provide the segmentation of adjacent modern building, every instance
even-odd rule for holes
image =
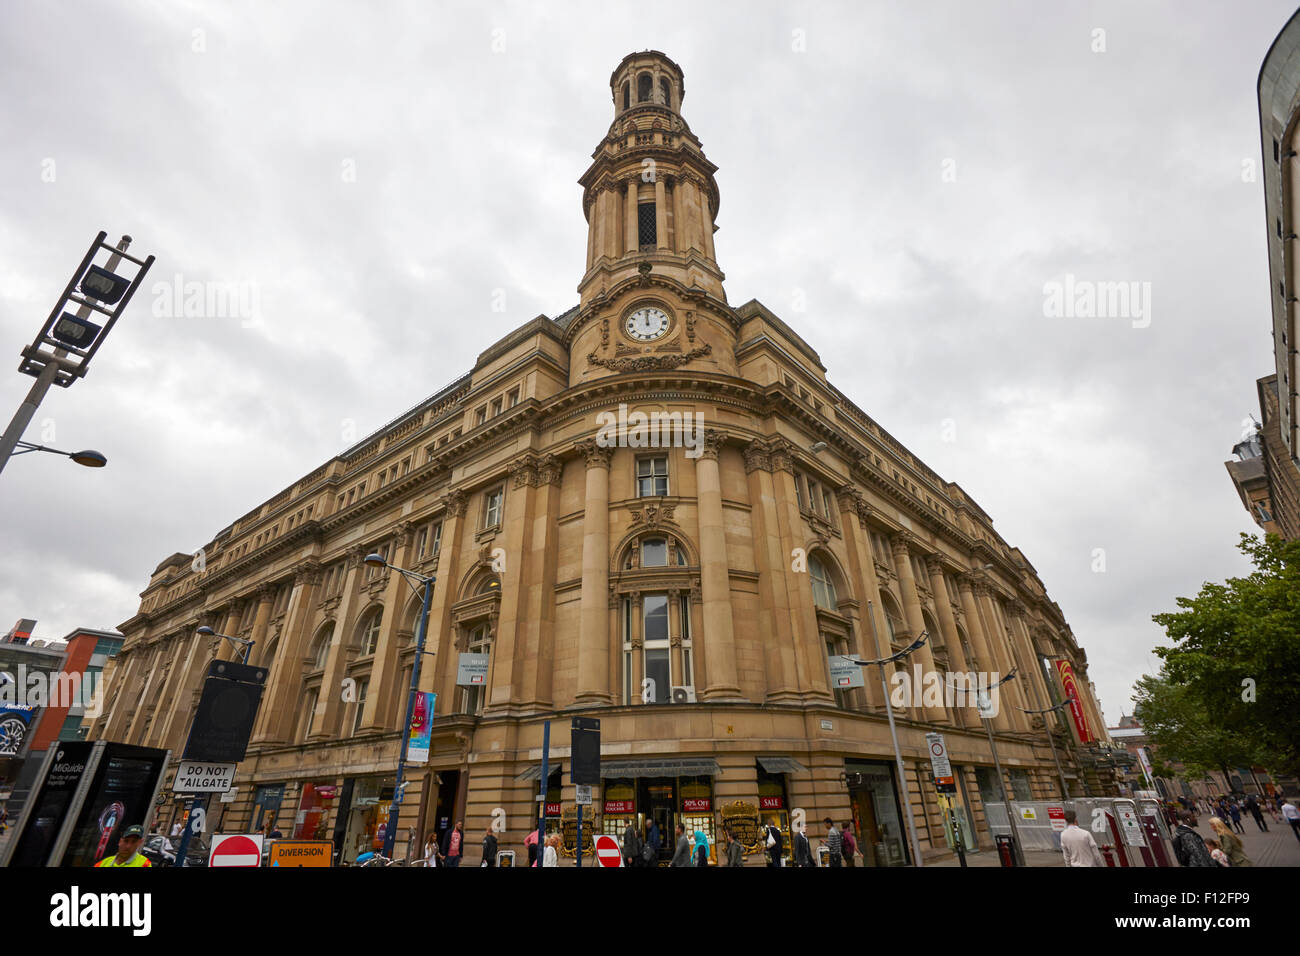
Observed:
[[[1300,172],[1300,13],[1288,22],[1273,43],[1261,67],[1258,86],[1272,313],[1274,373],[1257,380],[1261,417],[1259,430],[1234,448],[1239,460],[1226,463],[1231,477],[1252,517],[1260,527],[1290,540],[1300,536],[1300,401],[1297,397],[1297,378],[1300,374],[1300,363],[1297,359],[1297,292],[1300,288],[1300,193],[1297,182]]]
[[[152,571],[137,614],[120,626],[126,639],[94,737],[181,750],[208,663],[236,650],[195,632],[202,625],[255,642],[249,661],[269,668],[269,680],[226,824],[252,831],[271,819],[287,835],[333,839],[344,861],[377,844],[387,819],[412,671],[421,601],[400,574],[361,562],[374,551],[393,565],[436,576],[419,689],[436,693],[428,763],[411,767],[398,842],[463,821],[473,863],[484,827],[500,820],[502,847],[521,848],[544,788],[544,814],[574,850],[575,790],[568,775],[570,717],[601,720],[603,781],[586,813],[598,831],[619,833],[635,818],[704,829],[713,837],[733,825],[760,865],[758,819],[807,820],[815,838],[825,816],[854,821],[869,866],[910,862],[903,796],[907,794],[924,856],[947,849],[925,734],[942,732],[954,769],[957,812],[968,846],[992,847],[983,807],[1000,796],[988,740],[972,698],[929,693],[896,708],[905,772],[898,776],[878,672],[848,662],[885,657],[928,635],[906,663],[907,674],[1007,675],[992,722],[1008,792],[1022,800],[1059,795],[1062,774],[1073,796],[1114,792],[1105,723],[1089,683],[1087,657],[1026,556],[1000,538],[989,516],[958,486],[935,473],[831,383],[815,347],[759,301],[730,305],[713,245],[720,199],[714,168],[682,115],[683,71],[661,52],[628,55],[611,74],[613,120],[580,181],[589,234],[574,307],[554,318],[540,315],[484,349],[472,368],[414,408],[234,521],[194,554],[174,553]],[[486,675],[459,682],[467,654],[486,655]],[[550,721],[550,774],[541,787],[543,726]]]

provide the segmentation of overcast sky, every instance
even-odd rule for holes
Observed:
[[[7,421],[32,382],[15,367],[96,231],[133,236],[132,252],[157,256],[152,274],[80,383],[51,392],[25,438],[67,449],[97,447],[111,463],[94,471],[46,454],[14,459],[0,480],[0,624],[35,617],[38,637],[60,638],[75,626],[114,627],[132,615],[152,569],[174,551],[194,551],[229,523],[467,370],[486,346],[537,314],[556,316],[574,304],[587,241],[578,180],[613,117],[608,75],[627,52],[664,51],[685,70],[684,116],[719,170],[717,254],[733,306],[757,297],[819,350],[831,381],[945,478],[960,483],[1034,565],[1086,650],[1108,723],[1116,723],[1163,635],[1149,616],[1247,566],[1233,545],[1252,525],[1222,465],[1257,404],[1254,380],[1273,371],[1256,87],[1259,63],[1294,8],[1286,2],[1097,4],[991,3],[335,3],[21,2],[0,4],[0,415]],[[1080,282],[1136,282],[1142,308],[1126,316],[1051,315],[1044,289],[1070,275]],[[223,316],[174,314],[175,283],[224,283],[246,296]]]

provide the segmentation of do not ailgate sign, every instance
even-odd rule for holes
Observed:
[[[600,865],[604,867],[623,867],[623,860],[619,844],[615,837],[608,835],[600,835],[595,842],[595,852]]]
[[[209,867],[261,867],[261,849],[263,837],[260,833],[253,835],[214,835],[209,860]]]

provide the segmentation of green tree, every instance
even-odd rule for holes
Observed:
[[[1261,539],[1244,533],[1238,546],[1250,559],[1255,569],[1246,577],[1230,579],[1222,584],[1205,584],[1196,598],[1177,598],[1181,610],[1152,616],[1164,628],[1174,646],[1154,649],[1164,662],[1161,678],[1184,691],[1187,697],[1171,696],[1185,731],[1170,752],[1185,746],[1198,764],[1207,756],[1189,736],[1193,733],[1205,735],[1207,745],[1223,752],[1217,766],[1254,762],[1284,773],[1300,772],[1300,541],[1284,542],[1273,534]],[[1205,722],[1195,715],[1199,708]]]
[[[1210,721],[1202,705],[1188,685],[1172,683],[1162,667],[1160,675],[1141,677],[1135,688],[1135,716],[1142,726],[1145,735],[1156,750],[1151,756],[1154,776],[1173,778],[1178,774],[1166,761],[1181,763],[1193,778],[1199,778],[1212,769],[1230,775],[1228,767],[1254,763],[1257,757],[1248,741]]]

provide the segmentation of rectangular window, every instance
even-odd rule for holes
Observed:
[[[807,479],[808,501],[808,509],[817,514],[820,507],[820,486],[812,479]]]
[[[319,697],[319,689],[313,688],[306,692],[299,718],[299,725],[295,736],[298,742],[305,741],[309,733]]]
[[[496,527],[501,523],[503,488],[498,488],[485,494],[484,528]]]
[[[442,526],[442,522],[438,521],[433,524],[432,531],[432,539],[430,547],[430,556],[437,556],[440,549],[440,545]]]
[[[637,488],[636,497],[664,496],[668,495],[668,480],[667,457],[642,458],[637,460],[636,465]]]
[[[823,513],[827,520],[831,520],[834,513],[831,502],[831,496],[829,490],[823,488],[822,495],[822,501],[824,509]]]
[[[520,396],[520,389],[517,387],[508,393],[508,407],[512,408],[519,404]]]
[[[656,220],[656,210],[654,202],[638,203],[638,242],[643,249],[648,246],[653,248],[657,243]]]
[[[356,696],[355,709],[353,718],[352,735],[357,734],[361,728],[369,681],[368,678],[362,678],[356,682]]]
[[[418,530],[415,542],[415,552],[416,560],[419,561],[425,557],[425,549],[427,541],[428,531],[428,527]]]
[[[475,425],[481,425],[485,423],[487,415],[487,406],[483,406],[475,411]]]
[[[797,505],[800,511],[805,510],[805,502],[803,490],[803,476],[797,473],[794,476]]]
[[[495,417],[501,414],[503,410],[503,398],[496,398],[492,404],[492,416]]]

